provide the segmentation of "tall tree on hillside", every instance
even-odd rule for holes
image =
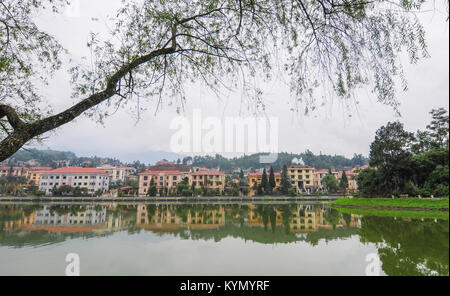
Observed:
[[[283,195],[287,195],[291,186],[291,182],[288,175],[288,170],[287,165],[284,165],[282,170],[281,177],[281,192]]]
[[[140,0],[125,1],[112,20],[110,35],[92,34],[87,44],[92,56],[75,64],[63,58],[65,51],[56,39],[36,26],[36,16],[49,6],[55,12],[62,11],[69,0],[1,0],[0,8],[0,161],[7,159],[31,140],[36,139],[84,114],[101,122],[120,107],[129,106],[136,112],[136,119],[140,120],[143,98],[155,103],[156,112],[163,102],[181,111],[186,102],[184,89],[191,81],[200,81],[209,89],[219,95],[223,89],[241,87],[251,105],[262,111],[265,107],[258,85],[273,78],[274,69],[279,68],[285,78],[290,81],[296,111],[307,114],[321,103],[317,92],[325,88],[342,100],[349,98],[363,85],[371,83],[378,101],[397,109],[398,104],[395,98],[396,82],[406,87],[400,54],[406,51],[413,63],[428,55],[423,28],[416,15],[425,1],[421,0],[381,0],[377,1],[355,0],[314,1],[310,0],[287,1],[271,0],[176,0],[172,1]],[[40,107],[49,105],[50,100],[37,91],[63,65],[63,59],[68,61],[64,68],[71,68],[74,105],[58,113],[50,115]]]
[[[273,191],[276,187],[276,183],[275,179],[274,170],[272,166],[270,168],[269,180],[268,184],[269,190],[269,192],[273,192]]]

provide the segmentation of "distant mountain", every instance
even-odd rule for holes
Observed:
[[[154,164],[163,159],[170,161],[176,161],[179,159],[183,159],[185,156],[174,153],[161,151],[153,151],[130,153],[119,153],[113,157],[105,157],[98,153],[98,155],[92,156],[77,156],[74,152],[64,151],[59,151],[48,149],[44,150],[34,149],[28,149],[26,150],[20,150],[9,159],[12,163],[23,162],[27,162],[34,159],[44,166],[50,166],[57,161],[70,160],[71,165],[81,165],[86,164],[90,166],[98,166],[105,163],[114,164],[121,162],[124,163],[132,163],[136,161],[147,164]]]
[[[150,151],[142,152],[119,153],[115,156],[123,162],[131,163],[135,161],[139,161],[142,163],[150,164],[154,164],[159,161],[165,159],[169,161],[176,161],[179,159],[181,160],[186,156],[175,153],[162,151],[154,151],[148,150]]]
[[[41,166],[54,166],[55,162],[69,160],[71,165],[96,167],[106,163],[113,165],[124,163],[132,164],[136,166],[153,165],[160,160],[175,161],[179,160],[196,166],[202,166],[210,168],[219,168],[225,171],[229,171],[237,169],[260,169],[268,166],[268,164],[260,163],[260,158],[261,154],[245,155],[240,157],[230,158],[226,158],[220,155],[212,156],[203,156],[187,157],[176,153],[161,151],[154,151],[123,153],[114,154],[114,158],[102,156],[89,156],[77,156],[74,152],[31,149],[18,151],[11,159],[15,165],[18,162],[26,162],[32,160],[38,161]],[[365,157],[359,154],[355,154],[352,159],[337,155],[316,155],[308,150],[300,154],[286,153],[279,153],[275,162],[271,164],[276,171],[280,171],[284,165],[287,165],[295,162],[312,166],[318,169],[335,169],[342,170],[365,165],[370,161]]]

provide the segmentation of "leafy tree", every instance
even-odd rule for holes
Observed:
[[[228,0],[126,1],[115,16],[111,36],[92,35],[87,44],[92,54],[91,63],[70,64],[72,76],[71,81],[77,103],[58,114],[48,115],[37,107],[49,102],[36,91],[36,83],[44,83],[62,64],[63,47],[53,37],[45,33],[36,25],[35,16],[46,7],[50,6],[54,12],[60,11],[67,2],[62,0],[1,0],[0,5],[1,24],[0,39],[3,43],[0,53],[0,95],[0,120],[7,119],[0,126],[0,161],[10,157],[26,143],[73,120],[84,113],[100,121],[111,112],[108,107],[115,109],[137,97],[164,98],[173,101],[184,101],[183,85],[199,79],[209,88],[217,93],[223,88],[241,84],[247,94],[258,103],[258,108],[264,108],[264,103],[259,100],[261,91],[254,85],[249,85],[246,76],[260,77],[266,81],[271,79],[274,65],[284,65],[283,71],[291,82],[293,96],[303,103],[301,111],[307,114],[317,105],[317,90],[328,89],[341,99],[349,98],[362,85],[372,82],[379,101],[397,108],[394,83],[403,81],[400,54],[406,50],[414,64],[421,56],[427,56],[424,31],[415,13],[424,4],[422,0],[367,1],[363,0],[352,1],[344,0],[328,1]],[[284,49],[283,55],[273,55],[274,49]]]
[[[410,159],[412,155],[411,148],[414,138],[413,134],[404,130],[402,123],[398,122],[392,123],[391,122],[377,130],[375,139],[370,148],[370,166],[377,167],[384,172],[385,178],[393,180],[390,190],[400,190],[407,184],[407,176],[411,174]]]
[[[442,107],[438,109],[433,109],[430,113],[432,116],[432,121],[427,127],[430,137],[435,148],[446,148],[449,144],[449,118],[448,111]]]
[[[333,193],[337,192],[339,188],[339,184],[337,178],[332,174],[329,173],[325,176],[324,176],[321,182],[322,182],[322,184],[327,191]]]

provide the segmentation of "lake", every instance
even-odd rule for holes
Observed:
[[[231,204],[148,204],[142,203],[128,204],[112,203],[101,204],[0,204],[0,275],[66,275],[67,254],[74,254],[79,258],[81,275],[198,275],[202,276],[217,275],[295,275],[449,275],[449,219],[382,217],[339,212],[325,203]]]

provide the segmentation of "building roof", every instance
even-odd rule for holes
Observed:
[[[30,171],[48,171],[54,169],[51,167],[28,167],[30,168],[26,168]]]
[[[151,174],[183,174],[183,172],[176,170],[148,170],[141,173],[140,174],[140,175]]]
[[[292,165],[287,168],[303,168],[314,169],[313,167],[306,165]]]
[[[261,176],[264,174],[262,173],[251,173],[247,176],[252,177]],[[278,172],[274,172],[274,176],[280,176],[282,175]],[[266,174],[269,178],[270,174],[270,173],[266,173]]]
[[[323,169],[319,170],[316,170],[316,173],[327,173],[330,171],[327,169]]]
[[[96,168],[73,167],[63,167],[65,168],[60,168],[53,170],[46,171],[42,171],[41,174],[101,174],[108,175],[108,173],[104,171],[100,170]]]
[[[192,173],[192,175],[225,175],[225,172],[223,172],[215,170],[203,170],[196,172]]]

